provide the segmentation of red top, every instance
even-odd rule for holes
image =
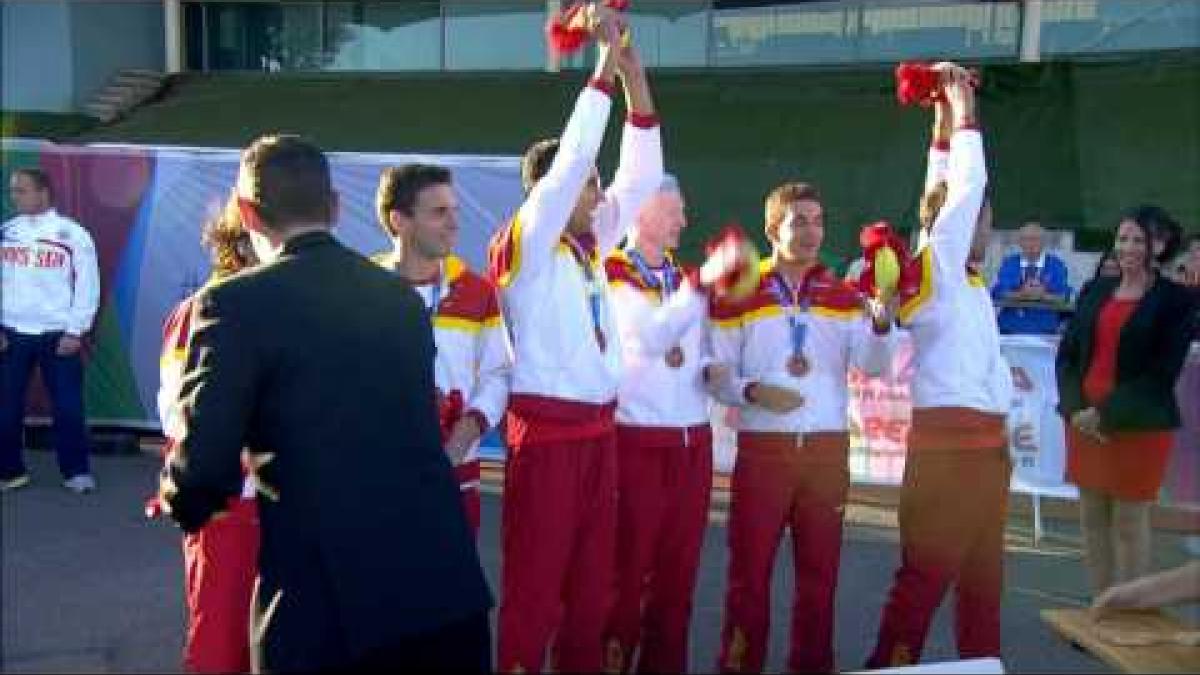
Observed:
[[[1136,308],[1139,301],[1112,298],[1101,308],[1095,328],[1094,347],[1082,387],[1085,400],[1091,405],[1099,407],[1111,393],[1116,383],[1117,357],[1121,330]]]
[[[1089,438],[1072,426],[1067,429],[1067,478],[1076,485],[1124,500],[1149,501],[1155,500],[1162,485],[1174,434],[1168,431],[1124,432],[1106,432],[1107,440],[1103,442]],[[1094,348],[1083,383],[1083,394],[1089,405],[1100,406],[1111,395],[1116,383],[1117,357],[1121,331],[1140,301],[1112,298],[1101,308],[1095,328]]]

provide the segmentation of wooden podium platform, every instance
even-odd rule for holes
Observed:
[[[1141,611],[1125,611],[1106,616],[1099,621],[1094,621],[1087,609],[1046,609],[1041,612],[1042,620],[1066,639],[1077,644],[1086,651],[1123,672],[1154,673],[1200,673],[1200,644],[1196,643],[1196,630],[1157,610]]]

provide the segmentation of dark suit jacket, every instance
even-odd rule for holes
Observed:
[[[1180,425],[1180,411],[1174,395],[1175,386],[1188,352],[1193,331],[1194,309],[1185,288],[1160,276],[1146,292],[1121,332],[1118,348],[1116,383],[1113,392],[1098,408],[1105,428],[1114,431],[1141,431],[1174,429]],[[1060,413],[1069,420],[1074,413],[1087,407],[1081,386],[1092,359],[1096,325],[1101,308],[1113,296],[1120,278],[1099,278],[1085,286],[1077,303],[1076,313],[1068,325],[1057,354],[1056,363]]]
[[[241,490],[241,448],[271,459],[256,474],[278,493],[278,502],[259,494],[262,539],[253,641],[262,668],[279,671],[337,667],[401,640],[489,610],[492,603],[449,462],[442,449],[434,398],[432,329],[423,302],[404,282],[337,243],[325,232],[292,238],[279,258],[199,292],[195,305],[181,396],[187,431],[164,471],[161,492],[177,522],[188,532],[199,528]]]

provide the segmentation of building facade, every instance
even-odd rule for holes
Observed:
[[[542,29],[559,0],[3,0],[3,110],[75,111],[118,70],[132,68],[178,72],[321,72],[539,70],[548,66]],[[1200,3],[1193,0],[774,0],[635,0],[630,18],[648,66],[655,68],[761,68],[891,62],[915,58],[952,58],[979,61],[1028,61],[1118,57],[1133,53],[1200,49]],[[588,66],[589,53],[561,64],[567,68]]]

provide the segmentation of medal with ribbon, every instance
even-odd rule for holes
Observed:
[[[661,301],[664,305],[679,285],[680,273],[669,256],[665,257],[661,278],[652,270],[642,254],[636,248],[630,247],[626,252],[645,284],[649,287],[658,291]],[[679,368],[685,363],[685,355],[681,345],[675,345],[666,353],[664,360],[670,368]]]
[[[811,302],[809,291],[813,274],[809,272],[799,287],[794,289],[784,280],[782,274],[777,271],[772,275],[770,286],[772,293],[783,309],[789,325],[792,349],[786,364],[787,371],[794,377],[804,377],[811,369],[811,364],[805,353],[805,346],[808,328],[807,321],[802,317],[808,313]]]
[[[590,258],[571,235],[566,235],[562,238],[566,243],[573,257],[581,269],[584,276],[588,303],[589,307],[596,341],[601,352],[606,351],[606,339],[602,326],[602,300],[600,284]]]

